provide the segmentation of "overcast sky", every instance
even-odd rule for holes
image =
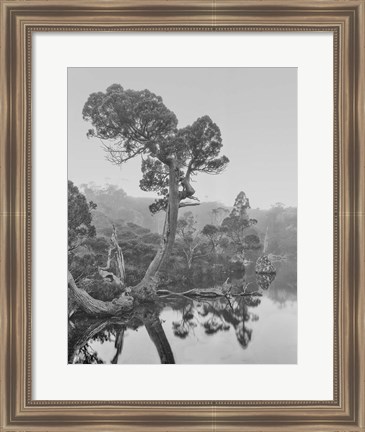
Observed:
[[[139,190],[140,168],[140,159],[136,158],[119,167],[105,160],[105,154],[98,139],[87,139],[86,132],[92,126],[82,119],[82,109],[90,93],[105,90],[110,84],[119,83],[126,89],[142,90],[147,89],[161,96],[166,106],[176,113],[180,128],[190,124],[203,115],[209,115],[220,128],[223,142],[222,152],[231,160],[223,174],[215,176],[200,174],[194,178],[197,197],[202,201],[218,201],[228,206],[232,205],[238,192],[243,190],[250,199],[251,207],[267,208],[278,201],[291,206],[297,206],[297,68],[68,68],[68,176],[76,185],[93,182],[100,187],[108,183],[120,185],[131,196],[155,196]]]

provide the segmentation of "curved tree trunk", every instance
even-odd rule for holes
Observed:
[[[134,301],[132,297],[124,295],[110,302],[101,301],[90,296],[85,290],[78,288],[70,272],[68,272],[68,280],[69,294],[81,309],[88,315],[109,316],[119,315],[132,310]]]

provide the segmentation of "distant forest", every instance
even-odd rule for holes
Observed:
[[[288,259],[296,261],[297,247],[297,209],[277,202],[269,209],[251,209],[249,201],[244,192],[237,191],[237,198],[230,208],[218,202],[201,202],[199,206],[194,206],[180,211],[174,248],[161,278],[161,286],[178,282],[182,289],[191,285],[205,287],[221,284],[226,280],[244,272],[248,263],[254,262],[264,253],[274,262]],[[77,284],[81,285],[92,296],[97,299],[108,301],[118,296],[120,288],[117,284],[109,283],[100,274],[99,269],[106,265],[114,225],[117,240],[123,255],[127,285],[132,286],[140,282],[153,258],[159,249],[165,216],[162,212],[152,215],[149,208],[154,199],[132,197],[127,195],[123,189],[113,185],[108,185],[102,188],[91,185],[81,185],[79,189],[69,180],[69,237],[72,226],[72,209],[76,201],[78,206],[77,214],[80,214],[80,199],[88,203],[88,212],[91,216],[87,238],[73,250],[69,251],[69,268]]]

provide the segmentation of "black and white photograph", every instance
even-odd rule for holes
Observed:
[[[68,364],[297,364],[297,211],[298,201],[297,68],[198,67],[194,68],[73,68],[68,68],[68,193],[68,341]]]

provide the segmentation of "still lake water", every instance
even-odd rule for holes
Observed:
[[[278,273],[271,284],[258,282],[252,266],[248,268],[244,280],[250,283],[250,291],[260,291],[262,297],[249,297],[233,295],[216,299],[191,300],[181,296],[175,296],[163,299],[157,306],[140,307],[128,321],[112,320],[107,321],[87,320],[69,323],[69,363],[130,364],[153,364],[166,363],[189,364],[295,364],[297,360],[297,310],[296,261],[274,263]],[[235,294],[241,292],[237,281]]]

